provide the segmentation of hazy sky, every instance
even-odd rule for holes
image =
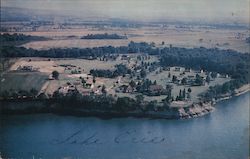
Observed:
[[[106,16],[110,18],[127,18],[135,20],[149,20],[166,19],[185,20],[192,21],[190,20],[207,21],[223,21],[232,22],[236,21],[240,22],[249,23],[249,10],[250,0],[1,0],[1,5],[3,6],[16,7],[38,9],[45,9],[54,11],[59,13],[61,12],[65,12],[84,17],[94,16],[98,17],[102,17]]]

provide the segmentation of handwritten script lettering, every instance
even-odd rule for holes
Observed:
[[[158,135],[155,135],[153,132],[149,131],[143,133],[142,137],[138,131],[134,129],[122,131],[122,132],[117,134],[112,137],[109,137],[103,136],[103,134],[99,132],[88,133],[86,134],[83,129],[81,129],[71,133],[65,137],[61,139],[54,139],[51,143],[56,145],[65,144],[71,144],[87,146],[90,145],[99,145],[104,144],[110,142],[117,144],[131,143],[134,144],[158,144],[166,142],[166,138],[162,136]]]

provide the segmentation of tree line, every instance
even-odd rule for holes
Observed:
[[[103,34],[89,34],[85,36],[81,37],[81,39],[127,39],[127,37],[126,36],[122,36],[117,34],[109,34],[105,33]]]
[[[60,107],[64,108],[77,109],[82,109],[90,111],[91,110],[98,111],[107,111],[125,113],[136,111],[146,112],[149,111],[161,111],[169,109],[168,105],[164,105],[164,107],[159,107],[162,109],[158,109],[159,104],[160,103],[158,103],[154,101],[149,102],[145,102],[142,95],[137,95],[135,99],[128,97],[119,97],[115,98],[111,95],[93,95],[95,94],[87,95],[83,95],[78,92],[75,92],[67,94],[66,96],[56,91],[53,95],[53,99],[50,101],[60,104]]]
[[[131,69],[128,69],[126,65],[122,64],[119,64],[115,66],[116,69],[115,70],[111,70],[107,69],[108,70],[102,69],[92,69],[90,70],[90,74],[95,77],[99,77],[112,78],[117,77],[122,75],[123,76],[127,75],[125,74],[129,74],[131,73]]]
[[[13,33],[15,34],[4,33],[2,34],[0,34],[0,39],[1,45],[12,45],[21,44],[31,41],[45,40],[49,39],[47,38],[38,36],[34,36],[21,34]]]

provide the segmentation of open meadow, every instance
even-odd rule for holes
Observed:
[[[0,89],[1,91],[10,90],[17,91],[22,90],[29,91],[32,89],[34,89],[38,91],[41,90],[41,89],[47,80],[48,79],[48,75],[43,73],[37,72],[9,72],[3,75],[2,75],[0,83]]]
[[[29,48],[39,49],[60,48],[81,48],[103,46],[111,45],[112,46],[126,46],[130,41],[141,42],[154,42],[158,46],[169,46],[171,43],[173,46],[190,48],[197,47],[215,48],[226,49],[230,49],[245,53],[245,52],[249,52],[249,46],[246,42],[246,38],[249,34],[249,30],[239,29],[221,29],[196,27],[180,28],[176,26],[160,27],[151,27],[129,28],[124,29],[113,27],[108,27],[104,29],[96,28],[77,28],[71,29],[49,30],[44,31],[24,32],[21,33],[28,35],[41,36],[47,37],[52,39],[51,40],[43,41],[36,41],[27,43],[22,46]],[[88,34],[102,34],[104,33],[112,34],[115,33],[121,35],[126,35],[128,39],[102,40],[91,40],[81,39],[79,38]],[[164,45],[162,45],[162,41],[164,41]]]

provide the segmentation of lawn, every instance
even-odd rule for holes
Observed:
[[[47,81],[48,75],[42,73],[36,72],[26,72],[24,73],[11,72],[4,74],[0,79],[0,91],[9,90],[13,89],[14,90],[26,90],[28,91],[33,88],[39,91],[42,87],[45,82]]]
[[[180,85],[174,84],[171,82],[172,78],[173,75],[177,76],[178,79],[182,79],[184,77],[188,77],[188,75],[196,76],[194,75],[198,74],[192,71],[190,72],[186,72],[185,75],[179,75],[184,71],[178,72],[179,71],[174,71],[174,66],[173,68],[172,66],[171,71],[164,71],[160,72],[159,69],[159,68],[155,71],[148,74],[147,77],[149,79],[153,81],[156,80],[157,82],[157,84],[161,85],[164,87],[167,85],[165,84],[169,84],[173,86],[172,94],[175,99],[177,95],[178,96],[180,89],[183,90],[185,87],[186,91],[190,88],[192,89],[191,97],[192,101],[196,102],[199,101],[199,94],[200,94],[208,90],[209,88],[209,86],[222,85],[222,84],[231,80],[231,78],[217,78],[213,79],[208,85],[207,83],[203,86],[196,86]],[[206,77],[205,73],[197,73],[200,75]],[[171,75],[171,77],[169,79],[168,76],[169,72]],[[158,100],[159,98],[157,97],[156,99]],[[183,67],[182,69],[184,69]]]

